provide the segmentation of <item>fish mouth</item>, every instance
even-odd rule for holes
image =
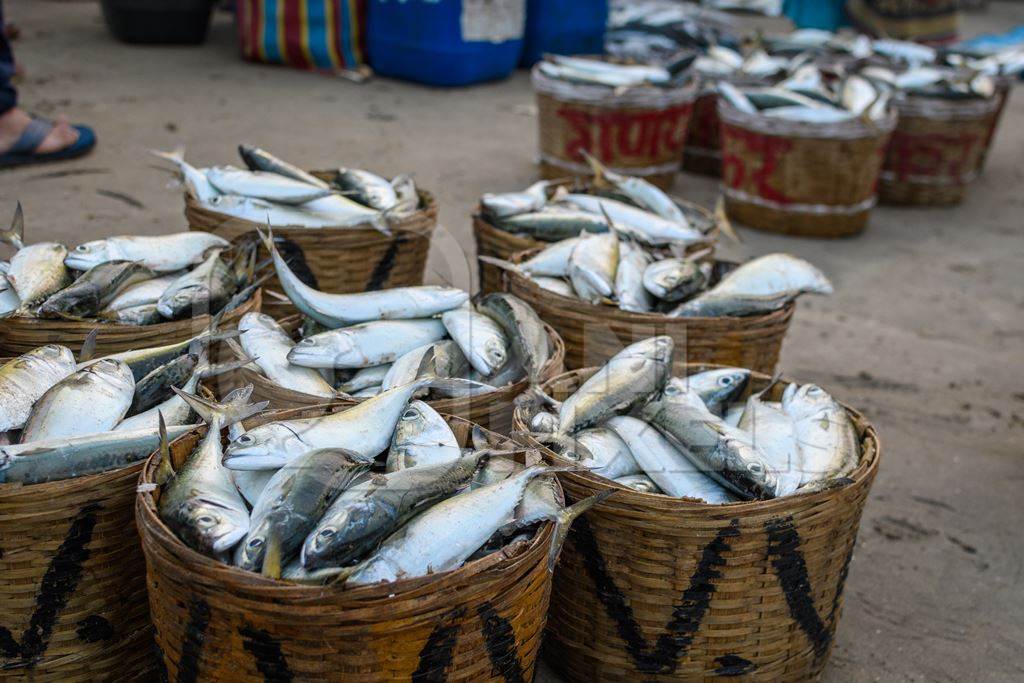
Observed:
[[[100,262],[95,259],[83,257],[77,257],[70,254],[64,258],[64,263],[66,267],[76,270],[87,270],[98,264]]]
[[[251,449],[242,448],[234,449],[229,445],[222,458],[222,464],[229,469],[245,471],[258,471],[278,469],[286,464],[285,459],[267,454],[255,448]]]
[[[215,554],[221,554],[226,553],[235,547],[247,535],[247,529],[239,527],[213,539],[211,547]]]
[[[166,303],[158,303],[156,308],[158,313],[163,317],[168,318],[174,318],[174,311],[170,304]]]

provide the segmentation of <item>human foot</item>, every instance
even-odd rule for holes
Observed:
[[[35,153],[44,154],[58,151],[69,147],[75,144],[79,137],[79,132],[69,124],[68,120],[64,116],[59,116],[53,120],[53,127],[34,150]],[[5,153],[11,149],[24,132],[33,119],[28,113],[19,108],[15,108],[0,116],[0,154]]]

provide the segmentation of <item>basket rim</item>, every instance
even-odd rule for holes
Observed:
[[[509,271],[504,274],[522,285],[536,290],[535,295],[541,297],[551,297],[563,307],[572,306],[578,316],[593,313],[602,317],[619,318],[623,323],[672,325],[677,322],[683,325],[728,321],[763,322],[789,318],[795,309],[797,300],[790,301],[783,307],[768,312],[744,316],[711,316],[673,317],[658,313],[640,313],[627,311],[608,305],[593,304],[584,300],[565,296],[542,288],[532,280],[515,271]],[[514,253],[510,256],[509,261],[516,263],[541,250],[535,248]],[[716,263],[734,263],[736,262],[715,258]]]
[[[148,563],[148,544],[161,545],[182,566],[201,565],[208,576],[235,592],[240,588],[259,591],[269,596],[284,599],[335,600],[337,608],[358,607],[362,600],[384,597],[394,601],[415,598],[419,592],[431,589],[431,584],[439,580],[464,582],[477,576],[481,580],[513,570],[524,561],[539,561],[536,556],[543,557],[553,534],[554,524],[545,522],[529,541],[511,545],[454,569],[425,576],[348,588],[343,585],[309,585],[271,579],[216,560],[189,547],[163,522],[157,511],[152,490],[145,490],[154,483],[157,451],[142,461],[138,482],[139,486],[135,500],[135,517]],[[313,411],[326,410],[330,414],[346,410],[353,405],[327,404],[265,412],[248,419],[270,421],[295,417]],[[208,425],[202,424],[171,442],[171,446],[187,439],[205,435]],[[478,426],[457,416],[442,415],[450,423]],[[514,445],[520,445],[513,438],[484,430]],[[508,548],[516,548],[515,552],[508,554]]]
[[[354,236],[367,236],[378,237],[389,241],[394,239],[396,234],[412,235],[422,237],[430,237],[436,228],[436,220],[428,220],[425,226],[411,228],[423,218],[435,218],[440,207],[434,194],[425,189],[416,187],[421,201],[421,206],[412,213],[397,220],[389,227],[393,235],[386,235],[366,223],[349,226],[334,226],[318,228],[311,228],[300,226],[272,226],[274,231],[286,235],[293,232],[325,234],[331,235],[342,234]],[[229,215],[201,205],[189,189],[185,188],[183,192],[186,212],[204,212],[222,219],[222,223],[251,224],[254,230],[263,224]],[[324,174],[330,171],[310,170],[312,174]]]
[[[2,324],[9,328],[16,327],[56,333],[65,332],[99,330],[98,342],[102,337],[103,330],[132,333],[142,333],[147,337],[155,336],[186,323],[193,326],[200,321],[205,328],[215,315],[205,313],[200,316],[162,322],[149,325],[133,325],[104,321],[81,321],[56,318],[55,319],[21,316],[4,319]],[[248,304],[254,304],[251,310],[258,311],[262,304],[262,288],[257,288],[252,295],[232,311],[225,314],[226,317]]]
[[[894,131],[898,124],[899,112],[895,103],[890,103],[886,110],[886,117],[880,121],[868,123],[858,118],[837,122],[801,122],[769,117],[759,112],[754,113],[742,112],[722,97],[717,99],[717,113],[722,122],[760,134],[778,137],[828,141],[837,140],[884,139]]]
[[[245,373],[245,380],[272,389],[281,395],[279,400],[294,400],[308,403],[309,407],[324,404],[356,405],[366,400],[366,397],[338,396],[332,400],[285,388],[275,384],[271,380],[255,369],[245,366],[234,372]],[[453,404],[467,401],[488,402],[502,402],[501,394],[512,392],[517,396],[529,387],[529,377],[514,383],[498,387],[494,391],[465,398],[447,398],[425,401],[436,409],[438,405],[451,402]],[[552,352],[542,371],[544,376],[564,362],[565,344],[561,337],[549,323],[542,321],[552,347]],[[282,318],[278,323],[302,317],[300,313]]]
[[[778,513],[780,509],[812,505],[842,494],[850,489],[868,484],[875,478],[881,458],[882,443],[873,424],[862,413],[845,403],[839,402],[853,420],[861,435],[861,460],[845,485],[807,493],[797,493],[767,500],[737,501],[720,504],[710,504],[699,500],[637,491],[590,472],[567,471],[561,475],[591,488],[620,491],[602,504],[623,511],[636,506],[644,506],[648,512],[713,513],[711,517],[761,514],[766,513]],[[514,409],[513,432],[529,446],[540,450],[546,457],[559,464],[573,464],[570,460],[561,457],[520,429],[526,425],[522,417],[523,408],[517,404]],[[546,391],[555,383],[593,374],[601,368],[592,366],[568,371],[542,384],[541,388]],[[689,375],[702,370],[719,369],[727,366],[711,363],[686,363],[684,367]],[[774,377],[751,370],[751,380],[770,383]],[[793,382],[781,375],[776,382],[784,386]]]

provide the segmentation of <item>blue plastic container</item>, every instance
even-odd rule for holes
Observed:
[[[516,68],[522,51],[525,8],[524,0],[368,0],[366,42],[369,63],[377,74],[438,86],[459,86],[507,77]]]
[[[845,8],[846,0],[784,0],[783,7],[784,14],[790,18],[798,28],[811,28],[835,31],[848,24]]]
[[[527,17],[521,66],[530,67],[546,53],[567,55],[576,54],[602,54],[604,50],[604,38],[609,9],[607,0],[527,0]]]

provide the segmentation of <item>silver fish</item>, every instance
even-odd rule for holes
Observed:
[[[240,143],[238,150],[241,157],[250,170],[274,173],[289,178],[317,187],[329,189],[328,183],[297,167],[276,157],[267,151],[260,148]]]
[[[650,266],[652,259],[645,249],[630,239],[620,240],[619,247],[619,259],[616,271],[615,282],[615,298],[621,310],[643,313],[649,312],[654,308],[655,302],[649,291],[644,285],[643,280],[646,269]]]
[[[514,356],[522,366],[531,382],[535,384],[539,383],[552,352],[548,335],[543,322],[534,310],[518,297],[507,293],[491,293],[479,300],[478,310],[493,319],[503,329],[512,349]]]
[[[75,372],[54,385],[36,401],[26,422],[22,434],[22,443],[93,434],[111,430],[122,420],[132,403],[135,385],[131,370],[126,364],[111,360],[101,360],[96,363]]]
[[[662,390],[671,373],[671,361],[673,350],[673,340],[667,336],[659,336],[637,342],[625,348],[610,359],[607,363],[580,386],[575,393],[563,402],[559,410],[559,433],[568,434],[591,425],[599,424],[609,417],[643,403]]]
[[[314,370],[291,364],[286,357],[295,344],[286,331],[270,316],[256,312],[249,312],[242,316],[238,324],[240,334],[239,343],[246,356],[253,358],[263,375],[283,388],[302,393],[327,398],[334,397],[334,392],[329,384]]]
[[[856,469],[860,458],[860,445],[855,425],[846,410],[825,391],[816,385],[810,384],[802,386],[789,385],[782,399],[782,411],[792,420],[795,437],[800,449],[802,465],[801,487],[816,488],[848,475]]]
[[[421,367],[424,362],[424,357],[434,348],[434,342],[415,348],[400,356],[389,366],[380,384],[383,391],[414,381],[421,376]]]
[[[6,316],[17,311],[21,308],[21,301],[15,289],[5,274],[0,274],[0,317]]]
[[[663,394],[669,398],[688,392],[696,393],[711,413],[721,417],[725,406],[736,398],[746,387],[751,373],[748,369],[726,367],[702,372],[680,378],[676,377],[671,378],[666,385]]]
[[[304,339],[297,343],[288,354],[288,361],[294,364],[314,368],[362,368],[393,362],[402,355],[416,348],[445,338],[446,330],[441,321],[434,319],[416,319],[412,320],[380,320],[328,331]]]
[[[776,310],[803,293],[813,293],[827,295],[833,292],[833,286],[822,272],[806,261],[784,253],[777,253],[763,256],[743,264],[728,274],[716,285],[707,291],[673,309],[669,315],[687,317],[709,317],[731,315],[741,315]]]
[[[582,154],[591,167],[595,177],[595,184],[607,183],[611,185],[640,207],[665,219],[676,223],[682,226],[689,227],[690,223],[682,209],[664,191],[642,178],[624,175],[612,171],[606,167],[595,157],[584,150]]]
[[[443,464],[453,462],[463,454],[454,434],[443,417],[427,404],[421,401],[412,401],[403,414],[396,427],[390,450],[387,459],[387,468],[389,472],[410,468]]]
[[[459,308],[444,313],[441,317],[443,324],[449,335],[458,345],[475,370],[485,377],[489,377],[505,364],[510,357],[508,340],[501,326],[490,317],[469,308]]]
[[[554,204],[538,211],[520,214],[496,220],[496,227],[512,233],[524,234],[540,241],[554,242],[579,236],[584,233],[600,233],[609,231],[608,225],[603,216],[588,211],[569,209]]]
[[[223,194],[244,196],[289,205],[298,205],[330,195],[332,191],[274,173],[244,170],[231,166],[220,166],[206,169],[206,175],[211,184]]]
[[[169,479],[163,488],[158,505],[159,516],[187,545],[200,552],[215,556],[224,556],[248,533],[250,519],[247,506],[222,463],[221,429],[254,414],[267,404],[247,404],[252,390],[251,385],[229,395],[223,404],[209,402],[192,395],[179,393],[208,424],[207,433],[179,471],[173,473],[165,452],[161,469]]]
[[[75,360],[72,352],[66,347],[52,344],[39,347],[27,353],[17,357],[0,366],[0,433],[22,428],[30,415],[34,404],[52,387],[73,373],[76,368]]]
[[[614,224],[618,230],[625,232],[642,243],[652,246],[665,246],[673,244],[686,245],[704,242],[708,239],[703,232],[690,224],[667,219],[641,208],[612,199],[586,194],[568,194],[561,198],[561,201],[595,214],[606,215]]]
[[[614,232],[599,234],[585,234],[575,246],[569,259],[569,277],[575,291],[580,298],[591,303],[598,303],[611,298],[614,294],[615,277],[619,258],[619,241]]]
[[[226,249],[231,245],[227,240],[211,233],[196,231],[156,236],[115,236],[83,243],[69,252],[64,260],[66,265],[77,270],[86,270],[104,263],[121,260],[137,262],[142,266],[157,273],[173,273],[203,262],[211,249]]]
[[[480,203],[485,213],[498,218],[504,218],[533,211],[537,211],[543,208],[547,201],[547,189],[550,183],[546,181],[539,181],[520,192],[515,192],[496,194],[484,194],[481,198]]]
[[[580,430],[571,436],[552,434],[533,434],[534,438],[539,442],[544,444],[563,457],[573,460],[586,467],[593,473],[611,479],[615,479],[640,472],[640,466],[625,441],[613,430],[603,426]]]
[[[184,148],[180,147],[172,152],[165,152],[157,150],[149,150],[150,153],[177,166],[182,176],[183,182],[188,192],[200,202],[208,202],[221,193],[210,183],[204,172],[187,163],[184,159]]]
[[[10,267],[6,275],[8,281],[14,288],[23,306],[31,306],[42,301],[68,284],[70,277],[64,262],[68,250],[62,244],[45,242],[29,245],[18,250],[10,261]]]
[[[483,451],[477,451],[446,464],[400,470],[381,476],[375,476],[352,487],[340,495],[305,539],[300,556],[302,565],[308,570],[322,569],[329,566],[343,566],[359,559],[416,514],[445,499],[469,485],[487,453]]]
[[[127,309],[151,304],[155,306],[163,292],[183,273],[176,271],[165,275],[149,279],[130,286],[115,296],[105,307],[101,313],[112,313]]]
[[[376,210],[383,211],[389,210],[398,203],[398,194],[389,180],[365,170],[349,168],[338,168],[334,176],[334,185],[341,189],[358,202]]]
[[[641,493],[647,493],[658,494],[663,493],[652,479],[645,474],[634,474],[614,479],[615,482]]]
[[[173,319],[186,315],[193,315],[195,311],[214,313],[221,309],[236,289],[234,277],[229,268],[220,257],[220,250],[213,250],[204,262],[182,275],[169,285],[158,301],[157,309],[164,318]]]
[[[645,474],[651,478],[663,492],[670,496],[700,499],[710,504],[731,503],[735,498],[714,480],[694,467],[693,463],[653,427],[642,420],[623,415],[610,418],[605,424],[622,438]]]
[[[322,449],[307,453],[280,469],[267,483],[251,513],[248,533],[236,549],[235,564],[248,571],[259,571],[270,578],[280,578],[282,565],[297,553],[306,537],[337,497],[368,468],[367,464],[357,462],[348,452],[338,449]]]
[[[759,394],[753,394],[749,398],[737,427],[749,433],[754,444],[761,450],[779,482],[778,495],[783,496],[795,493],[801,482],[804,468],[802,454],[797,442],[793,421],[784,412],[780,407],[763,400]]]
[[[564,279],[545,276],[534,276],[531,279],[537,286],[544,290],[570,298],[578,298],[575,291],[570,283]]]
[[[706,285],[707,279],[699,264],[691,260],[683,258],[670,258],[651,263],[643,273],[643,285],[646,290],[660,299],[672,302],[687,299],[703,289]]]
[[[127,261],[110,261],[91,268],[68,286],[49,296],[38,309],[37,314],[41,317],[89,317],[97,314],[124,289],[153,277],[153,272],[138,263]]]
[[[392,364],[384,364],[358,370],[353,376],[338,386],[339,391],[350,394],[369,387],[380,386],[390,370]]]

